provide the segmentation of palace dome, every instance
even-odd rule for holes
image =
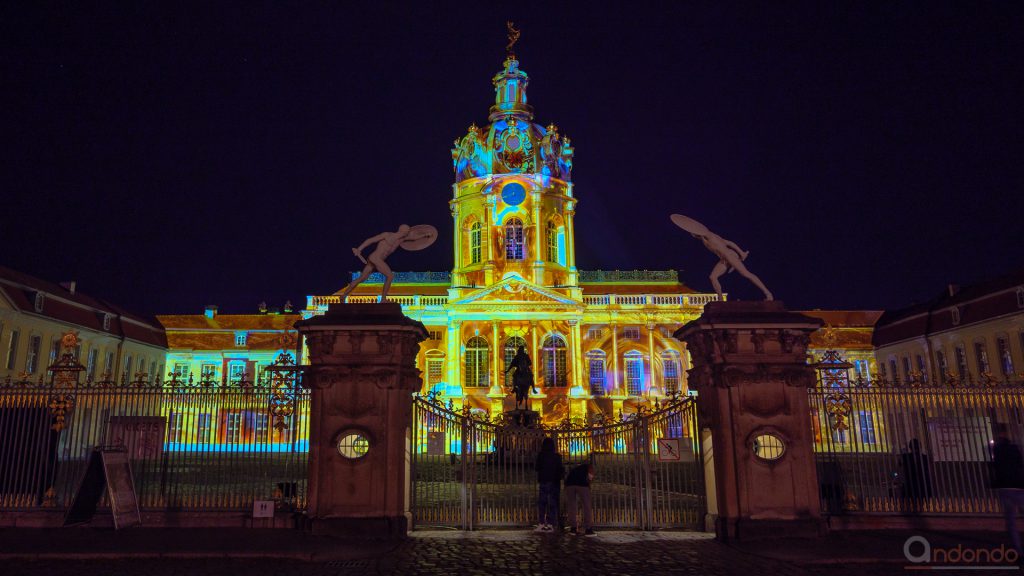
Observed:
[[[474,124],[469,127],[466,135],[456,140],[452,150],[453,166],[457,182],[472,178],[498,174],[540,174],[570,182],[573,150],[568,138],[561,135],[554,123],[544,127],[533,122],[533,109],[527,102],[526,90],[529,80],[528,75],[520,69],[518,60],[511,56],[504,63],[504,67],[492,80],[496,92],[495,103],[490,109],[487,126],[482,130]]]

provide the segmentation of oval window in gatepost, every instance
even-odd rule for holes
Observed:
[[[369,440],[361,434],[356,432],[344,433],[337,443],[337,450],[343,457],[351,459],[357,459],[367,455],[369,448]]]
[[[754,438],[752,444],[752,449],[755,457],[767,461],[775,461],[782,457],[786,449],[786,445],[784,441],[776,435],[768,433],[761,433]]]

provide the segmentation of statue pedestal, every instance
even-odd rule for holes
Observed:
[[[702,316],[679,329],[674,335],[685,343],[694,363],[687,384],[698,392],[699,424],[710,432],[714,478],[709,484],[709,513],[717,512],[714,528],[719,539],[745,539],[786,536],[816,536],[825,528],[821,519],[819,492],[809,418],[808,389],[816,385],[816,373],[807,363],[806,349],[810,334],[821,326],[822,320],[787,311],[781,302],[712,302],[707,305]]]
[[[326,314],[297,322],[296,326],[308,346],[310,366],[303,381],[311,390],[309,417],[310,443],[309,454],[308,523],[313,533],[363,537],[402,537],[409,527],[408,488],[408,470],[412,393],[419,390],[422,380],[415,365],[418,343],[428,338],[423,324],[403,316],[400,304],[332,304]]]
[[[518,427],[535,428],[539,426],[540,422],[540,413],[532,410],[520,409],[517,409],[504,412],[508,422],[514,427]]]

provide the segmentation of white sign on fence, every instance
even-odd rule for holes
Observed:
[[[937,417],[927,418],[927,425],[931,451],[934,461],[988,461],[989,445],[991,426],[989,417],[982,416],[967,418]]]
[[[252,518],[273,518],[274,516],[275,502],[271,500],[255,500],[254,502]]]
[[[682,461],[682,454],[680,438],[657,438],[657,460],[663,462],[678,462]]]

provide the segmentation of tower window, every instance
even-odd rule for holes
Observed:
[[[488,384],[488,355],[489,347],[487,341],[482,337],[477,336],[470,339],[466,344],[465,363],[465,387],[486,387]]]
[[[565,341],[559,335],[550,335],[544,340],[543,347],[543,354],[544,376],[545,387],[563,387],[567,385],[567,353]]]
[[[525,256],[524,229],[522,221],[518,219],[514,218],[506,222],[505,239],[505,255],[507,260],[524,260]]]
[[[474,222],[471,227],[470,232],[470,254],[471,264],[476,264],[481,262],[481,224],[478,222]]]
[[[554,263],[558,261],[558,242],[557,227],[553,221],[548,221],[546,227],[547,260]]]

